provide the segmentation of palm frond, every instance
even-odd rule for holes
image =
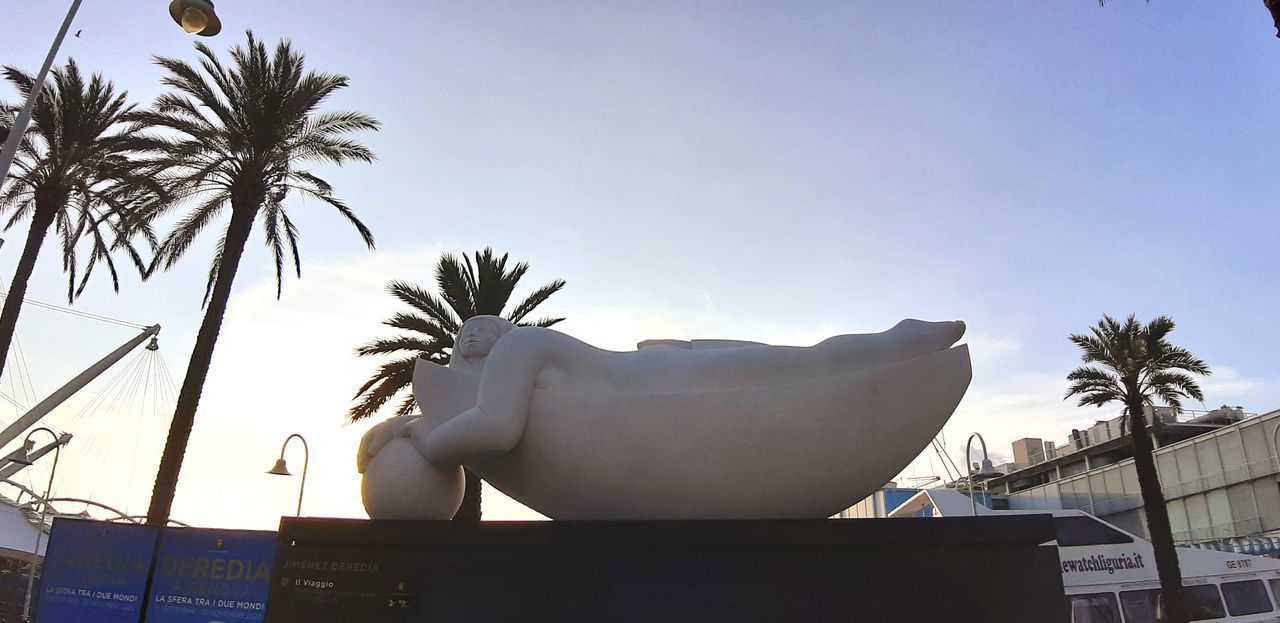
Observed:
[[[452,346],[454,332],[450,332],[446,328],[419,315],[401,312],[397,312],[382,322],[390,327],[427,335],[439,342],[444,343],[446,348]]]
[[[543,303],[551,296],[560,291],[567,284],[564,280],[558,279],[541,287],[520,303],[516,307],[507,317],[512,322],[518,324],[530,313],[537,307]]]
[[[139,214],[136,206],[164,195],[163,187],[141,172],[141,159],[127,142],[128,117],[136,112],[125,91],[117,92],[113,84],[98,73],[85,76],[73,59],[53,70],[49,81],[37,86],[33,77],[9,65],[0,72],[22,95],[39,92],[12,168],[0,194],[0,212],[7,213],[6,230],[31,217],[52,223],[61,244],[63,270],[67,275],[67,298],[71,303],[83,293],[97,267],[105,265],[113,290],[119,291],[121,276],[116,264],[117,254],[123,254],[145,279],[146,262],[140,260],[137,244],[154,245],[149,220]]]
[[[437,341],[433,339],[429,340],[408,336],[398,336],[400,337],[374,339],[356,348],[355,353],[359,356],[365,356],[395,354],[403,352],[412,352],[420,355],[443,351],[444,347]]]
[[[446,253],[440,259],[436,268],[436,277],[437,285],[444,300],[459,318],[465,319],[478,314],[474,299],[474,277],[469,268],[469,259],[465,260],[468,266],[464,267],[463,263],[454,255]]]
[[[382,364],[375,373],[356,393],[357,403],[350,408],[348,415],[351,421],[356,421],[372,416],[389,400],[412,384],[412,371],[418,360],[418,356],[409,356]]]
[[[224,232],[219,238],[210,261],[207,277],[206,289],[202,301],[202,307],[207,307],[213,295],[214,287],[218,277],[225,252],[229,232]]]
[[[287,197],[315,198],[335,208],[341,217],[350,223],[367,246],[373,249],[373,233],[325,180],[302,168],[308,162],[373,161],[372,151],[347,137],[352,132],[378,130],[378,121],[362,113],[320,112],[319,108],[330,95],[349,85],[347,77],[305,69],[304,56],[287,40],[279,40],[272,51],[249,30],[243,43],[229,49],[230,62],[224,62],[205,44],[196,42],[197,62],[158,56],[154,60],[164,73],[163,84],[172,90],[159,96],[149,108],[126,115],[134,126],[126,141],[130,148],[145,154],[142,165],[167,191],[168,201],[152,201],[145,212],[159,215],[187,201],[192,204],[160,246],[155,267],[172,268],[224,207],[230,206],[236,213],[258,215],[276,275],[278,297],[282,292],[286,265],[292,262],[292,273],[301,277],[300,229],[288,212]],[[219,252],[210,271],[210,286],[216,277]]]
[[[1175,395],[1203,402],[1204,398],[1203,393],[1197,382],[1188,374],[1180,371],[1166,370],[1151,374],[1144,383],[1143,389],[1151,393],[1161,392],[1165,395]]]
[[[415,396],[411,393],[403,399],[403,400],[393,413],[394,416],[403,416],[412,415],[417,408],[417,404]]]
[[[440,365],[447,365],[455,336],[466,319],[483,314],[501,315],[518,283],[528,270],[528,265],[522,261],[509,268],[507,254],[499,256],[489,247],[470,256],[446,253],[441,256],[434,271],[439,292],[438,296],[415,284],[400,280],[388,282],[387,289],[392,296],[412,308],[412,312],[396,312],[382,322],[386,325],[409,333],[393,337],[374,339],[358,347],[355,352],[361,356],[383,356],[406,352]],[[406,386],[401,384],[403,372],[388,363],[381,366],[356,392],[349,416],[353,421],[371,416],[384,406],[391,397]],[[532,323],[522,321],[527,315],[565,285],[564,280],[556,280],[543,286],[522,301],[507,317],[523,326],[552,326],[564,318],[545,318]],[[396,409],[396,414],[406,414],[417,405],[411,394]]]
[[[532,322],[522,322],[519,326],[548,328],[565,320],[562,316],[557,318],[542,318]]]
[[[1091,405],[1100,406],[1109,402],[1118,400],[1123,401],[1124,391],[1117,376],[1112,372],[1093,367],[1079,367],[1070,372],[1067,377],[1070,384],[1064,399],[1074,396],[1080,396],[1079,406]]]
[[[1167,338],[1176,325],[1168,316],[1159,316],[1144,325],[1132,314],[1123,321],[1105,315],[1087,334],[1074,334],[1068,337],[1082,352],[1082,360],[1101,367],[1088,366],[1077,368],[1066,376],[1070,384],[1065,398],[1079,395],[1079,404],[1097,406],[1115,403],[1123,405],[1138,404],[1153,406],[1157,398],[1176,412],[1181,409],[1182,399],[1189,398],[1203,402],[1203,393],[1192,375],[1209,375],[1211,371],[1206,363],[1195,357],[1184,348],[1169,343]]]
[[[431,320],[447,330],[455,334],[460,327],[461,322],[455,312],[446,307],[444,303],[434,295],[417,285],[405,281],[395,280],[387,283],[387,290],[391,295],[427,315]]]

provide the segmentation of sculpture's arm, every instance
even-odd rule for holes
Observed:
[[[749,346],[767,346],[767,344],[751,341],[716,339],[679,340],[675,339],[650,339],[642,341],[637,344],[637,350],[659,346],[667,346],[684,349],[699,350],[735,348]]]
[[[660,346],[667,346],[685,349],[689,349],[693,346],[688,340],[666,339],[648,339],[637,343],[637,350]]]
[[[447,467],[491,459],[512,451],[518,444],[524,431],[534,390],[540,376],[556,370],[573,372],[564,376],[581,375],[586,368],[600,368],[600,357],[615,356],[552,329],[536,327],[521,327],[506,333],[497,341],[487,359],[470,407],[437,427],[426,421],[408,427],[409,435],[418,451],[434,466]]]
[[[751,346],[769,346],[767,344],[751,341],[738,340],[716,339],[696,339],[692,341],[692,349],[697,350],[720,349],[737,348]]]
[[[357,460],[357,472],[363,474],[368,464],[388,442],[403,432],[405,426],[422,416],[411,415],[409,416],[399,416],[390,418],[372,427],[364,434],[358,447]]]

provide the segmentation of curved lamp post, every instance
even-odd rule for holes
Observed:
[[[60,29],[57,34],[22,108],[9,131],[3,147],[0,151],[0,186],[3,185],[30,120],[35,102],[42,90],[53,62],[83,0],[73,0]],[[173,0],[169,8],[171,16],[186,32],[203,36],[213,36],[221,31],[221,23],[214,10],[213,3],[207,0]]]
[[[304,451],[304,463],[299,492],[296,516],[300,516],[303,497],[305,486],[306,475],[309,461],[309,450],[305,439],[299,434],[291,434],[285,441],[282,446],[280,456],[273,467],[265,473],[276,475],[287,476],[292,476],[292,473],[288,470],[284,454],[289,443],[292,439],[297,438],[302,443]]]
[[[48,510],[52,487],[60,453],[61,443],[56,443],[55,448],[55,455],[41,509],[37,531],[35,546],[32,556],[23,608],[22,621],[30,621],[30,607],[35,575],[39,557],[38,551],[42,538],[44,524]],[[33,463],[26,450],[33,434],[43,431],[53,436],[56,442],[60,438],[58,434],[46,427],[39,427],[27,434],[21,451],[10,459],[14,464],[29,465]]]
[[[968,484],[972,515],[976,517],[976,500],[973,487],[975,479],[985,480],[1002,475],[994,467],[989,459],[985,442],[981,435],[975,432],[971,435],[966,444],[965,460],[968,473]],[[976,474],[973,470],[973,465],[970,461],[971,444],[976,437],[980,442],[983,458]]]

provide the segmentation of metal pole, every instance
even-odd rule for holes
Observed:
[[[973,472],[969,457],[969,447],[967,443],[966,447],[967,481],[971,503],[971,515],[976,517],[976,502],[974,498],[973,479]]]
[[[55,446],[55,458],[49,476],[49,480],[40,513],[34,550],[33,550],[23,610],[22,620],[27,623],[31,622],[30,613],[30,608],[34,582],[39,555],[39,548],[42,538],[44,525],[49,505],[49,501],[59,458],[61,445]],[[47,428],[41,427],[32,431],[27,435],[28,439],[38,431],[47,431],[57,439],[58,435],[53,431]]]
[[[73,0],[72,4],[52,45],[22,109],[17,117],[0,154],[0,187],[4,183],[30,119],[34,105],[43,89],[44,83],[59,49],[80,6],[82,0]]]
[[[984,460],[989,460],[984,440],[981,435],[975,432],[969,438],[966,444],[966,452],[965,459],[968,472],[967,481],[968,479],[969,494],[971,501],[971,514],[976,517],[976,500],[974,496],[972,464],[970,460],[971,445],[975,436],[980,442]]]
[[[305,486],[306,477],[309,464],[309,449],[305,438],[300,435],[295,433],[288,436],[282,445],[279,461],[283,463],[285,456],[285,452],[290,441],[296,438],[302,443],[304,450],[304,467],[302,473],[299,493],[296,514],[294,515],[300,517]],[[283,472],[278,472],[284,475],[288,475],[287,471]]]
[[[297,508],[295,516],[300,517],[307,473],[309,462],[309,449],[305,440],[301,435],[297,435],[298,439],[302,442],[304,449],[304,467],[302,473]]]

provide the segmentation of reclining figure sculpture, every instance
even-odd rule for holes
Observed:
[[[413,390],[423,415],[392,418],[372,428],[362,439],[357,459],[366,511],[375,519],[449,519],[461,504],[464,465],[502,492],[553,519],[655,519],[820,518],[832,515],[869,495],[904,468],[940,430],[963,397],[972,376],[967,346],[953,346],[964,333],[964,323],[905,320],[883,333],[835,336],[808,348],[720,340],[651,340],[628,352],[605,351],[548,328],[516,328],[497,316],[476,316],[462,325],[448,368],[419,359],[415,369]]]

